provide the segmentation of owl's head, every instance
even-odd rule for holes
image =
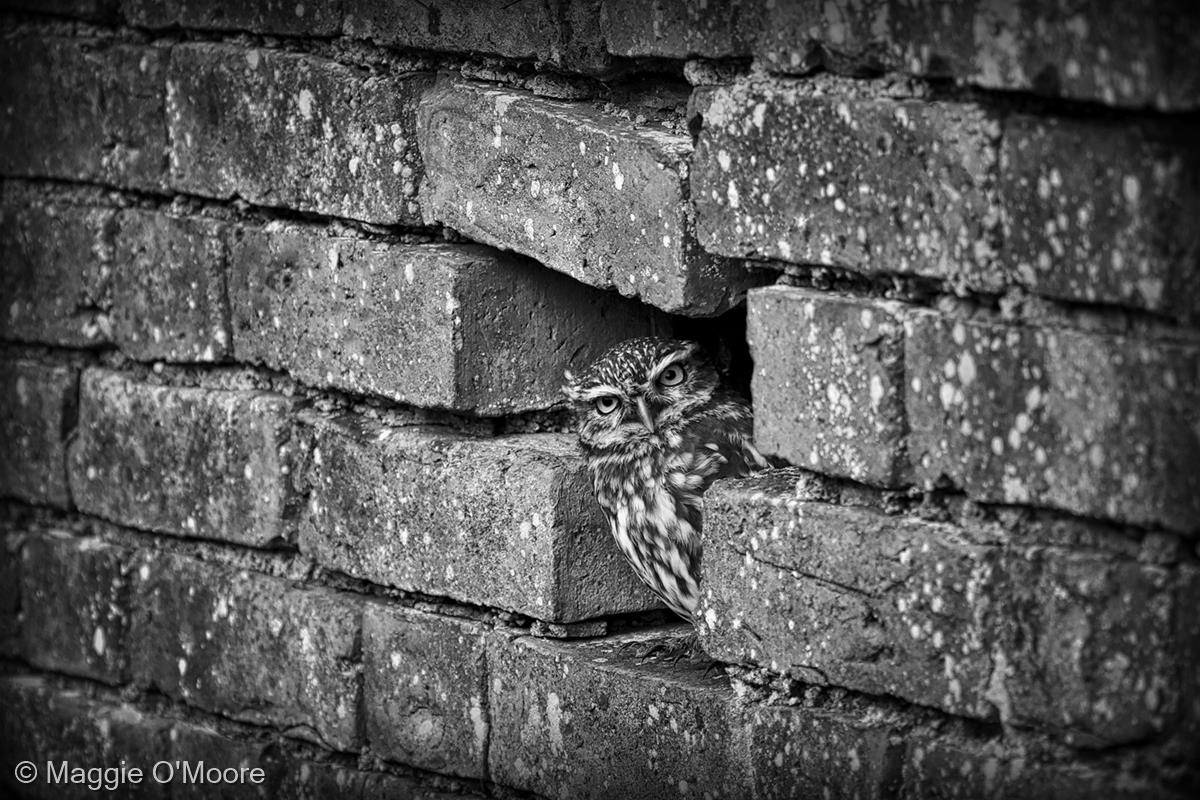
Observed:
[[[578,373],[566,372],[563,393],[576,405],[580,419],[579,429],[580,441],[587,447],[608,448],[664,434],[686,421],[690,413],[710,401],[720,382],[719,375],[696,342],[657,338],[634,338],[615,345]]]

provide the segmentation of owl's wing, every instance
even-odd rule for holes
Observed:
[[[768,463],[751,441],[752,413],[745,404],[737,402],[725,402],[716,404],[695,417],[682,430],[683,441],[668,459],[667,467],[669,479],[673,486],[677,513],[697,531],[701,531],[702,515],[701,498],[712,482],[719,478],[744,476],[769,467]]]

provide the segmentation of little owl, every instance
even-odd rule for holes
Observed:
[[[639,577],[676,613],[693,623],[698,600],[698,573],[701,555],[702,494],[718,477],[742,475],[769,466],[751,442],[752,413],[742,399],[721,389],[719,375],[696,342],[655,338],[637,338],[615,345],[579,374],[566,373],[563,391],[580,409],[579,437],[592,479],[595,495],[609,521],[613,537]]]

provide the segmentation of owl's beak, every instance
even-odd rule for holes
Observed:
[[[643,396],[637,397],[638,412],[641,420],[647,429],[651,432],[655,432],[656,428],[656,421],[654,415],[651,410],[647,399]]]

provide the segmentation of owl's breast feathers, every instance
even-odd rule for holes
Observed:
[[[699,562],[701,554],[702,496],[714,480],[721,477],[745,475],[768,465],[750,441],[752,418],[750,410],[741,402],[715,400],[693,413],[685,423],[664,431],[657,438],[623,447],[588,452],[588,460],[598,500],[610,522],[615,540],[637,574],[678,614],[691,620],[697,604]]]

